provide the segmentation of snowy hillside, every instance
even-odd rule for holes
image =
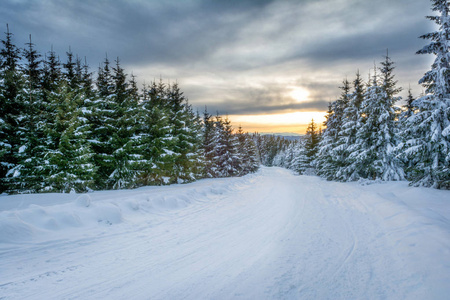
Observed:
[[[81,194],[48,194],[0,196],[0,299],[287,299],[448,299],[450,291],[450,191],[408,187],[407,182],[375,184],[363,186],[356,183],[327,182],[317,177],[297,176],[282,168],[262,168],[258,173],[239,178],[208,179],[189,184]]]

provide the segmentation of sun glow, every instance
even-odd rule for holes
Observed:
[[[309,100],[308,98],[310,94],[308,90],[304,88],[300,87],[292,87],[291,91],[289,92],[289,96],[295,100],[297,102],[304,102]]]
[[[232,115],[228,117],[236,127],[240,125],[243,127],[244,131],[253,132],[291,132],[304,134],[309,123],[310,123],[313,118],[315,122],[320,127],[325,119],[326,112],[314,112],[298,112],[279,114],[257,115]]]

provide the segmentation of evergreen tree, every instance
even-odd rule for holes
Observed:
[[[244,175],[255,172],[259,167],[259,163],[258,159],[256,146],[251,138],[248,133],[244,133],[240,125],[237,132],[238,148],[237,152],[241,161],[240,165],[237,166],[239,170],[239,175]]]
[[[215,135],[215,156],[213,160],[214,162],[215,173],[217,177],[226,177],[237,176],[239,173],[240,156],[237,153],[238,142],[235,135],[233,133],[233,129],[230,122],[228,118],[223,119],[219,116],[216,116],[215,127],[216,128]]]
[[[214,141],[215,135],[215,129],[214,122],[211,115],[207,111],[206,106],[203,116],[203,128],[202,133],[203,141],[202,145],[204,158],[204,164],[203,177],[210,178],[215,177],[215,173],[213,170],[214,165],[215,149]]]
[[[22,74],[19,67],[20,55],[20,49],[15,46],[12,41],[13,34],[9,32],[9,27],[7,24],[7,30],[5,39],[1,41],[3,46],[0,52],[0,86],[1,90],[0,95],[0,144],[3,148],[0,152],[0,192],[8,189],[10,181],[14,181],[20,174],[18,167],[19,153],[23,151],[22,147],[26,134],[22,125],[26,118],[25,114],[26,105],[23,91],[22,90],[25,84]]]
[[[360,106],[364,99],[364,85],[361,77],[359,71],[357,71],[355,80],[353,82],[353,91],[349,96],[348,104],[343,111],[342,122],[342,128],[339,133],[339,138],[337,146],[335,148],[338,152],[342,163],[338,168],[336,174],[336,179],[341,181],[356,180],[360,178],[360,176],[357,171],[353,168],[354,164],[356,147],[355,144],[357,131],[361,126],[361,118]]]
[[[165,89],[153,82],[148,90],[145,88],[138,107],[138,112],[137,127],[134,132],[132,139],[132,145],[131,149],[134,149],[133,155],[136,159],[137,184],[140,186],[145,185],[160,185],[169,183],[169,176],[173,158],[170,148],[171,140],[169,121],[167,110],[162,105],[165,98]]]
[[[346,78],[340,88],[342,90],[340,98],[330,104],[326,120],[324,123],[325,129],[321,140],[319,144],[319,150],[316,165],[318,174],[330,180],[334,180],[339,169],[344,166],[343,162],[345,162],[344,152],[342,148],[342,140],[340,140],[340,133],[344,119],[344,112],[348,106],[350,95],[350,83]]]
[[[434,54],[436,58],[429,71],[419,81],[426,89],[426,95],[412,102],[418,113],[407,119],[404,135],[410,137],[404,144],[404,156],[412,161],[412,165],[409,169],[408,175],[415,186],[423,186],[446,189],[450,189],[450,55],[449,51],[450,21],[448,0],[432,0],[432,10],[438,12],[439,15],[426,17],[438,25],[438,30],[420,37],[432,41],[416,53],[421,54]]]
[[[69,52],[66,52],[67,57],[67,61],[63,64],[64,70],[64,76],[69,85],[72,89],[74,89],[78,87],[79,79],[76,73],[77,63],[78,62],[74,61],[73,54],[69,48]]]
[[[195,116],[185,97],[179,88],[178,84],[175,83],[167,87],[167,104],[169,115],[169,120],[171,127],[172,142],[170,150],[172,151],[173,162],[172,171],[170,176],[172,182],[189,182],[195,180],[197,175],[196,173],[197,163],[199,155],[199,132],[195,125]]]
[[[108,181],[115,168],[113,153],[115,150],[113,143],[113,136],[117,133],[118,129],[116,126],[117,121],[116,106],[113,96],[115,85],[112,77],[109,60],[106,57],[103,66],[100,65],[97,76],[97,93],[95,102],[92,108],[92,113],[90,121],[92,127],[91,146],[95,154],[95,164],[98,168],[96,183],[98,189],[112,188],[112,186],[108,185]]]
[[[294,157],[291,163],[290,169],[296,172],[301,175],[304,174],[310,174],[311,164],[311,158],[307,156],[306,144],[306,140],[302,140],[298,143],[297,143],[293,149],[293,157]]]
[[[315,124],[314,119],[312,119],[310,124],[308,125],[305,138],[305,154],[307,158],[307,162],[310,168],[314,168],[314,162],[316,158],[318,152],[318,148],[320,140],[320,133],[317,129],[317,125]]]
[[[45,148],[45,136],[43,130],[43,125],[46,121],[45,116],[46,109],[41,88],[41,73],[42,75],[40,56],[34,48],[30,34],[30,40],[23,52],[24,57],[26,62],[22,69],[24,84],[22,89],[17,96],[23,104],[22,116],[22,120],[19,122],[22,134],[19,141],[19,151],[15,154],[17,162],[13,173],[19,176],[14,176],[9,180],[10,188],[15,192],[36,192],[39,188],[40,183],[44,180],[40,171],[43,161],[42,149]]]
[[[132,94],[128,87],[126,75],[120,65],[119,59],[117,57],[116,65],[113,69],[114,73],[112,77],[114,84],[112,94],[108,97],[113,104],[111,114],[110,127],[115,129],[111,137],[111,147],[113,152],[111,154],[113,162],[113,170],[109,176],[107,185],[115,189],[128,188],[135,186],[137,173],[134,169],[135,162],[132,153],[132,145],[130,141],[136,129],[136,122],[138,118],[137,113],[137,107],[138,103],[136,98]]]
[[[393,104],[400,98],[395,96],[400,89],[396,88],[393,72],[393,63],[387,55],[385,61],[382,63],[381,74],[382,83],[378,85],[376,71],[373,77],[372,85],[367,90],[363,101],[360,108],[361,113],[360,120],[361,127],[357,130],[355,146],[351,168],[363,178],[386,180],[404,180],[404,173],[400,162],[395,155],[394,150],[398,143],[398,136],[396,130],[396,109]]]
[[[96,168],[93,162],[93,153],[87,138],[87,133],[90,129],[87,119],[83,117],[81,104],[84,103],[83,98],[85,96],[76,89],[72,89],[67,81],[62,81],[57,92],[52,95],[50,100],[55,104],[56,108],[54,122],[47,124],[47,131],[53,145],[45,155],[45,163],[44,168],[46,175],[42,190],[49,192],[70,192],[72,189],[78,192],[84,192],[94,187],[94,183]]]

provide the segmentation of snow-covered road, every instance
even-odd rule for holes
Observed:
[[[342,183],[328,182],[316,177],[294,175],[288,170],[277,168],[262,168],[257,174],[236,178],[203,180],[187,185],[142,188],[137,190],[97,192],[86,195],[37,195],[0,197],[0,299],[448,299],[450,292],[450,192],[408,187],[406,183],[390,183],[362,186],[356,183]]]

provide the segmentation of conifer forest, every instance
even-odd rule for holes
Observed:
[[[420,299],[449,300],[450,285],[450,0],[313,0],[166,1],[150,0],[65,0],[2,0],[0,4],[0,131],[0,300],[81,299],[183,300],[214,299]]]
[[[63,63],[57,54],[51,51],[43,56],[35,51],[31,38],[23,50],[13,44],[13,35],[8,28],[5,37],[2,41],[0,81],[0,165],[1,191],[12,193],[61,192],[132,188],[140,186],[190,182],[200,178],[235,176],[240,176],[257,170],[259,165],[256,146],[251,136],[241,130],[234,132],[229,119],[220,115],[212,116],[206,111],[201,115],[193,110],[177,83],[164,83],[162,79],[138,89],[134,75],[128,76],[121,67],[119,57],[112,64],[107,57],[99,67],[95,78],[86,63],[69,51]]]
[[[13,34],[7,25],[0,54],[0,192],[11,193],[62,192],[133,188],[141,186],[191,182],[201,178],[240,176],[257,171],[259,164],[280,166],[293,170],[300,174],[316,174],[328,180],[343,181],[371,180],[390,181],[409,180],[412,185],[450,190],[450,56],[449,52],[450,20],[448,6],[436,0],[432,9],[440,14],[429,18],[438,25],[438,30],[422,36],[429,43],[417,54],[431,54],[437,56],[431,67],[419,81],[426,88],[422,95],[412,95],[411,91],[401,107],[400,88],[395,78],[395,65],[388,52],[366,82],[358,71],[352,80],[344,79],[340,87],[341,93],[339,98],[330,103],[322,131],[312,120],[305,136],[294,142],[276,136],[251,134],[233,128],[229,119],[218,114],[212,115],[206,110],[201,113],[194,111],[177,82],[165,82],[162,78],[139,88],[134,74],[127,75],[118,58],[113,61],[106,57],[96,72],[92,71],[85,60],[68,50],[62,58],[52,50],[44,54],[36,52],[31,36],[23,48],[15,45]]]

